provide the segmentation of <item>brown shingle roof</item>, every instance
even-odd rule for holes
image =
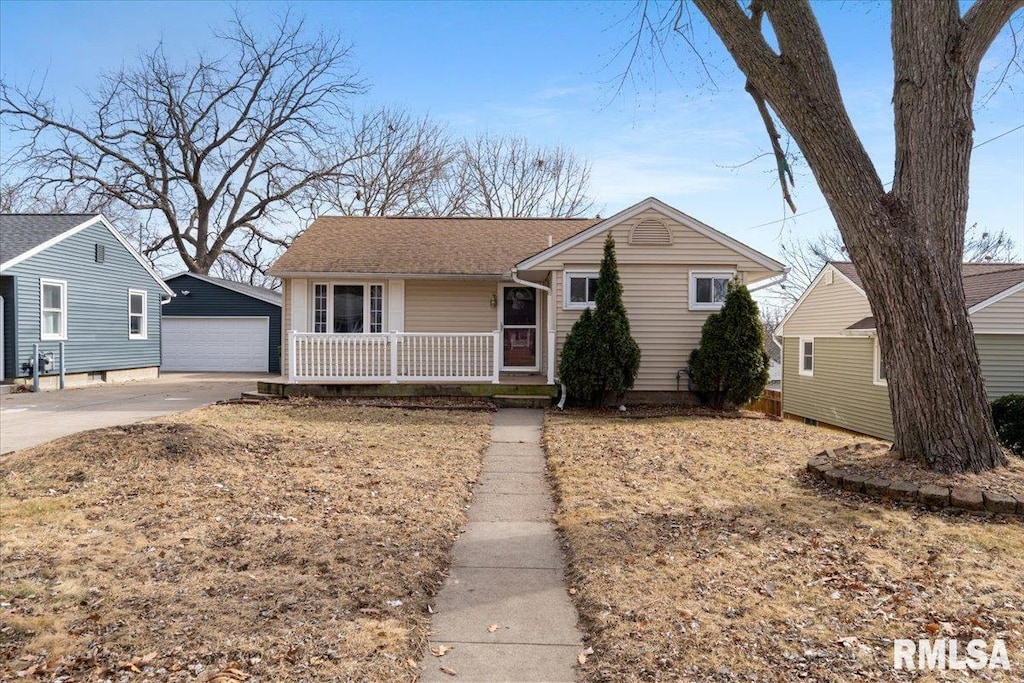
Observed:
[[[502,218],[404,218],[326,216],[318,219],[298,237],[270,270],[270,274],[301,273],[356,273],[501,276],[521,261],[549,247],[549,239],[556,244],[598,223],[600,219]]]
[[[962,275],[967,308],[973,307],[1017,284],[1024,282],[1024,263],[964,263],[962,269]],[[863,285],[853,264],[849,262],[831,262],[835,267],[858,286],[863,289]],[[852,330],[875,330],[875,321],[872,316],[858,321],[845,329]]]

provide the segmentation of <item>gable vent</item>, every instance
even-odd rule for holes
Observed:
[[[105,246],[99,243],[95,244],[94,259],[96,263],[105,263]]]
[[[670,231],[666,225],[659,220],[649,219],[642,221],[633,227],[629,236],[629,243],[635,245],[672,245],[672,236]]]

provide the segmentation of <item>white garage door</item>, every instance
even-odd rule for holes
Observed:
[[[188,318],[184,317],[163,317],[162,322],[162,370],[169,371],[268,372],[269,318],[221,317]]]

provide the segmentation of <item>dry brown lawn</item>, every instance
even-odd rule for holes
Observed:
[[[594,415],[548,414],[546,431],[549,459],[559,501],[556,521],[568,544],[570,582],[593,652],[583,668],[586,680],[789,681],[931,680],[1020,681],[1024,668],[1024,523],[882,506],[848,495],[815,489],[803,471],[808,457],[824,448],[851,443],[852,436],[788,421],[695,417],[619,420]],[[894,638],[959,638],[961,657],[970,639],[1006,639],[1011,671],[912,673],[892,671]]]
[[[0,459],[3,573],[0,582],[0,677],[136,680],[413,680],[429,622],[428,603],[439,587],[488,438],[489,413],[315,406],[216,406],[133,426],[92,431]]]

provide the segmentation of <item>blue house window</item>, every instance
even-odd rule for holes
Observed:
[[[142,290],[129,290],[128,305],[129,339],[146,339],[148,335],[147,322],[147,293]]]
[[[60,280],[40,279],[40,340],[67,340],[67,282]]]

